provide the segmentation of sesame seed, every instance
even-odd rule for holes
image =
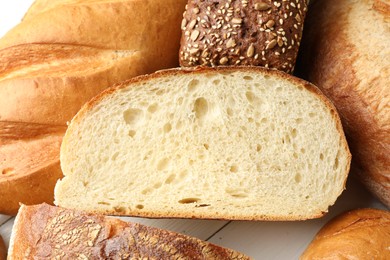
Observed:
[[[275,39],[271,41],[267,44],[266,49],[266,50],[271,49],[275,47],[277,43],[277,42]]]
[[[258,3],[257,2],[254,6],[255,10],[259,11],[263,11],[267,10],[271,8],[271,6],[266,3],[262,2]]]
[[[301,22],[301,18],[299,14],[297,13],[295,17],[295,20],[299,22]]]
[[[228,58],[226,57],[222,57],[219,61],[220,64],[223,65],[227,64],[228,60]]]
[[[226,46],[228,48],[235,47],[236,45],[236,43],[234,39],[231,38],[227,41]]]
[[[190,30],[194,28],[197,22],[197,20],[195,19],[191,21],[188,26],[188,30],[189,28]]]
[[[196,41],[196,40],[198,37],[200,33],[198,30],[194,30],[191,34],[190,38],[194,41]]]
[[[279,21],[280,25],[283,25],[283,19],[280,18]]]
[[[181,29],[184,30],[186,25],[187,25],[187,20],[184,18],[181,23]]]
[[[242,19],[240,18],[233,18],[232,21],[233,24],[241,24],[242,23]]]
[[[275,24],[274,20],[271,20],[267,21],[266,25],[265,23],[266,27],[271,28],[275,25]]]
[[[255,49],[254,48],[253,44],[251,44],[248,49],[247,52],[247,57],[253,57]]]
[[[194,14],[198,14],[200,10],[198,9],[200,8],[197,7],[193,8],[193,12]]]

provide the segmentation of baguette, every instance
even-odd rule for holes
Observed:
[[[161,72],[122,83],[98,96],[82,108],[70,124],[61,147],[61,166],[65,177],[55,185],[55,203],[66,208],[82,209],[91,212],[120,215],[133,215],[151,217],[165,217],[258,220],[292,220],[312,218],[322,216],[334,202],[343,190],[349,169],[350,155],[337,113],[331,103],[312,85],[281,72],[253,67],[224,67],[220,68],[201,68],[193,70],[175,69]]]
[[[218,246],[195,238],[161,229],[146,226],[139,224],[126,222],[113,218],[50,206],[46,204],[31,206],[22,206],[16,218],[9,248],[9,259],[130,259],[251,259],[236,251]]]
[[[189,0],[182,23],[182,33],[180,53],[180,64],[185,67],[201,65],[206,66],[231,65],[253,65],[276,69],[291,73],[294,68],[302,34],[304,20],[307,9],[307,0],[283,1],[278,2],[269,0],[255,1],[222,0],[218,1]]]
[[[323,227],[318,233],[300,258],[301,260],[338,259],[390,259],[390,212],[384,210],[372,209],[357,209],[340,215],[332,220]]]
[[[301,47],[300,59],[297,74],[317,85],[334,103],[340,114],[353,156],[354,172],[368,189],[390,208],[390,60],[390,2],[383,0],[366,0],[362,1],[344,0],[334,0],[322,1],[313,1],[308,15]]]
[[[53,193],[55,181],[63,175],[59,165],[59,147],[67,124],[85,102],[111,85],[135,76],[153,72],[160,69],[178,66],[178,54],[180,38],[180,23],[186,0],[146,1],[125,0],[121,1],[37,0],[27,12],[21,23],[7,33],[0,41],[0,126],[17,128],[18,136],[8,136],[5,128],[0,130],[0,213],[15,215],[21,201],[26,204],[35,204],[43,202],[52,203],[54,199]],[[34,127],[34,135],[28,132]]]

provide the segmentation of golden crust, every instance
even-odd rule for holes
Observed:
[[[180,234],[134,223],[130,223],[99,215],[87,214],[80,211],[69,210],[44,204],[33,206],[22,206],[15,222],[15,227],[11,239],[10,258],[18,259],[24,256],[28,258],[41,257],[49,258],[62,257],[73,259],[80,257],[91,259],[137,259],[141,258],[160,259],[246,259],[251,259],[240,253],[230,249],[220,247],[201,240]]]
[[[385,205],[390,206],[390,94],[389,87],[390,63],[387,58],[390,54],[388,43],[390,39],[390,21],[388,17],[389,2],[377,0],[357,1],[342,0],[344,1],[329,0],[313,2],[308,15],[302,45],[299,67],[300,75],[317,85],[335,104],[342,120],[343,124],[356,165],[356,173],[369,190],[375,194]]]
[[[5,145],[0,147],[0,158],[6,157],[8,161],[0,161],[0,195],[5,198],[0,203],[0,213],[15,214],[20,201],[26,203],[53,202],[53,189],[55,181],[62,176],[59,165],[59,146],[67,122],[73,117],[83,104],[99,92],[113,84],[137,75],[154,72],[159,69],[178,66],[178,53],[180,37],[180,23],[186,0],[150,1],[136,1],[132,0],[118,1],[91,1],[63,0],[57,1],[37,0],[28,11],[21,23],[8,32],[0,41],[0,98],[0,118],[0,124],[19,123],[20,133],[27,134],[30,128],[22,129],[22,127],[37,124],[42,126],[40,135],[31,139],[11,140],[0,136],[0,142],[9,142]],[[32,147],[44,154],[38,165],[31,165],[31,161],[35,162],[37,158],[33,153]],[[53,127],[62,128],[61,132],[46,132]],[[16,161],[21,155],[24,160]],[[8,176],[1,173],[4,169]]]
[[[341,135],[344,136],[342,125],[336,109],[332,103],[328,100],[316,86],[306,81],[277,70],[253,66],[220,66],[211,68],[207,67],[179,68],[170,69],[166,70],[162,70],[152,74],[139,76],[117,84],[101,93],[84,105],[72,120],[70,125],[64,137],[61,150],[65,150],[69,142],[68,140],[69,136],[75,136],[72,132],[76,124],[82,121],[85,116],[97,105],[103,100],[109,97],[113,93],[127,87],[132,84],[138,84],[156,78],[172,77],[179,76],[183,74],[196,74],[219,73],[227,73],[236,71],[249,72],[256,72],[265,75],[274,76],[291,82],[298,87],[305,88],[324,102],[332,114],[333,118],[336,123],[336,127]],[[196,215],[181,212],[171,211],[169,217],[180,218],[224,219],[235,220],[265,220],[269,221],[290,220],[303,220],[311,218],[319,218],[327,212],[313,212],[311,216],[277,216],[255,215],[251,216],[243,215],[216,216],[211,212],[206,211],[197,213]],[[135,212],[125,208],[121,208],[115,210],[100,212],[96,211],[95,213],[121,216],[125,215],[163,218],[167,215],[156,211],[149,211]],[[349,172],[349,168],[351,157],[346,139],[342,138],[341,142],[344,150],[348,152],[348,167],[345,172],[345,177]],[[343,186],[345,188],[346,177]],[[61,159],[61,164],[65,163]],[[64,174],[66,178],[66,172]]]
[[[340,215],[329,222],[318,232],[314,239],[305,251],[301,257],[302,260],[309,259],[390,259],[389,245],[390,237],[390,212],[384,210],[370,209],[358,209]]]

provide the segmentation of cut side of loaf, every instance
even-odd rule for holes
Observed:
[[[33,206],[21,206],[16,218],[11,238],[9,253],[9,259],[238,259],[251,259],[238,252],[209,243],[196,238],[172,232],[135,223],[129,223],[113,218],[97,215],[41,204]]]
[[[152,217],[167,217],[256,220],[293,220],[320,217],[343,191],[351,159],[339,118],[333,105],[312,85],[284,73],[255,67],[223,67],[219,68],[200,68],[192,70],[168,70],[130,80],[104,92],[85,105],[72,121],[63,140],[60,157],[64,178],[57,183],[55,190],[55,204],[65,207],[116,215],[132,215]]]

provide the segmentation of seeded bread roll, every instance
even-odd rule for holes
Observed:
[[[0,237],[0,260],[5,260],[6,258],[6,253],[7,253],[5,245],[3,240],[1,236]]]
[[[222,0],[218,1],[208,0],[189,0],[181,25],[182,31],[180,54],[180,65],[186,67],[200,65],[210,66],[227,65],[252,65],[278,69],[289,73],[293,71],[300,43],[303,27],[303,23],[307,9],[307,0],[280,1],[262,0]]]
[[[322,228],[300,258],[302,260],[351,259],[390,259],[390,212],[385,210],[371,209],[359,209],[347,212],[333,219]]]
[[[31,206],[22,206],[16,218],[11,238],[9,253],[9,259],[131,259],[222,259],[231,259],[242,260],[250,258],[238,252],[209,243],[193,237],[135,223],[126,222],[113,218],[50,206],[46,204]]]

